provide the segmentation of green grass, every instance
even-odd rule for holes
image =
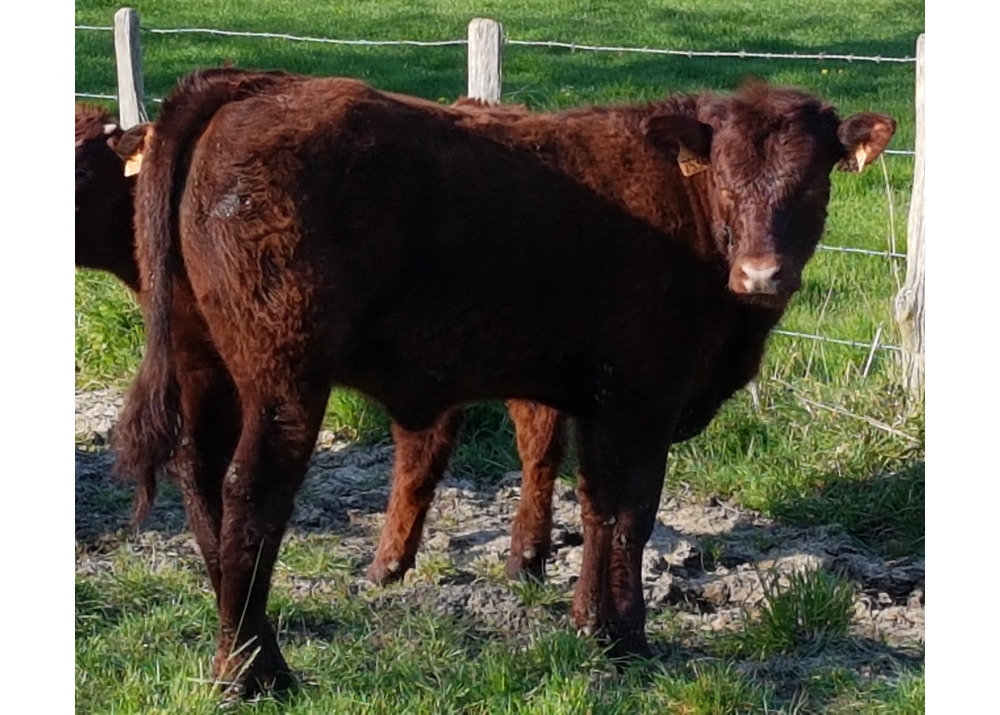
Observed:
[[[728,713],[796,712],[794,704],[808,702],[812,707],[798,712],[918,712],[923,703],[923,669],[900,666],[888,677],[866,678],[839,664],[838,638],[844,635],[838,582],[806,577],[774,595],[764,621],[746,626],[754,645],[767,644],[766,654],[823,655],[804,677],[790,678],[769,670],[761,651],[747,652],[745,661],[726,641],[710,642],[700,651],[678,651],[656,661],[639,662],[620,671],[590,639],[578,635],[544,614],[565,607],[541,587],[510,584],[537,620],[528,639],[515,642],[466,617],[442,617],[418,603],[389,598],[393,587],[359,593],[352,583],[359,565],[339,552],[336,536],[289,537],[276,570],[270,607],[286,657],[305,677],[299,689],[282,703],[269,699],[236,707],[239,713],[375,712],[453,713],[629,713],[633,712]],[[215,713],[219,702],[206,670],[211,660],[216,616],[214,600],[195,553],[165,544],[163,551],[181,551],[169,560],[149,549],[138,552],[127,543],[113,550],[100,574],[76,577],[76,700],[79,713]],[[653,646],[667,648],[675,639],[653,628]]]
[[[76,322],[75,338],[77,383],[79,387],[121,385],[126,384],[136,372],[144,339],[142,316],[137,304],[129,290],[114,277],[102,272],[77,269],[76,274],[75,310]]]
[[[330,582],[327,597],[292,598],[280,574],[271,611],[285,623],[288,660],[314,678],[287,705],[288,712],[588,712],[631,712],[647,709],[686,713],[796,711],[863,712],[923,712],[923,671],[880,680],[823,668],[811,671],[798,688],[752,676],[725,644],[698,657],[618,674],[591,642],[547,627],[523,650],[478,635],[466,625],[420,613],[377,612],[343,584],[352,565],[317,535],[282,552],[290,572],[323,574]],[[771,339],[758,387],[759,409],[745,390],[728,403],[704,434],[672,450],[665,488],[726,497],[798,526],[837,524],[863,546],[897,558],[924,552],[924,405],[906,403],[893,353],[860,349],[777,335]],[[562,40],[588,44],[809,53],[821,51],[888,56],[911,55],[924,23],[923,2],[847,0],[841,2],[680,0],[654,2],[411,0],[297,3],[266,0],[249,5],[215,0],[155,0],[139,5],[143,27],[205,27],[351,39],[461,39],[472,16],[498,18],[510,39]],[[214,712],[218,702],[203,685],[217,615],[197,558],[165,572],[123,553],[113,574],[77,575],[77,709],[81,712]],[[860,110],[884,111],[900,121],[891,149],[913,148],[913,64],[696,58],[506,46],[504,53],[504,98],[541,111],[594,103],[645,101],[676,91],[736,88],[748,74],[800,86],[833,102],[843,115]],[[450,102],[465,91],[465,48],[361,47],[143,32],[146,95],[160,97],[189,70],[233,60],[238,66],[361,77],[378,87]],[[819,251],[804,273],[804,282],[780,328],[864,342],[899,343],[891,306],[906,264],[885,258]],[[80,269],[76,275],[76,380],[80,387],[125,386],[136,368],[143,343],[141,317],[129,294],[109,277]],[[913,159],[890,155],[859,176],[836,173],[824,244],[886,251],[891,246],[890,199],[897,252],[905,252],[905,228]],[[470,408],[454,467],[485,480],[518,468],[510,421],[500,404]],[[76,32],[76,91],[114,94],[115,68],[111,33]],[[356,394],[335,390],[327,412],[327,426],[355,439],[385,439],[388,422],[382,409]],[[76,23],[109,26],[118,3],[77,0]],[[551,606],[550,593],[525,586],[522,596],[529,605]],[[283,712],[285,707],[263,702],[246,711]],[[428,565],[431,577],[448,572],[447,564]]]
[[[781,588],[778,583],[779,577],[773,574],[762,574],[762,581],[766,596],[764,605],[757,617],[751,620],[735,640],[739,650],[753,657],[764,659],[775,654],[818,652],[826,646],[835,645],[847,637],[853,610],[853,589],[850,584],[835,574],[824,571],[796,571],[789,575],[787,587]]]

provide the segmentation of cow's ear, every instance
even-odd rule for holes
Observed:
[[[676,153],[678,163],[683,174],[689,176],[708,169],[710,165],[709,157],[712,138],[712,127],[689,116],[678,114],[656,114],[642,119],[641,128],[646,137],[661,150],[671,154]]]
[[[867,112],[852,115],[842,121],[838,129],[838,136],[846,155],[837,165],[841,171],[860,172],[880,155],[890,141],[896,130],[896,121],[887,115]]]
[[[131,128],[118,135],[113,137],[108,140],[109,145],[116,154],[125,162],[125,175],[130,176],[138,173],[140,169],[143,153],[152,134],[152,123],[148,122]]]

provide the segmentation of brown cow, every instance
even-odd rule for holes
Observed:
[[[841,121],[832,107],[798,90],[751,84],[733,96],[680,96],[645,105],[508,116],[499,120],[378,91],[351,79],[304,79],[269,94],[244,91],[232,70],[214,70],[188,76],[164,103],[136,190],[137,253],[147,319],[147,351],[117,432],[120,464],[141,474],[166,461],[181,435],[172,304],[175,291],[190,289],[243,405],[241,431],[220,492],[182,480],[190,502],[214,500],[221,514],[214,551],[221,634],[212,673],[245,693],[291,680],[265,615],[271,573],[332,384],[347,385],[373,396],[406,430],[426,430],[454,405],[482,399],[515,398],[537,401],[574,418],[585,553],[570,612],[578,625],[604,634],[617,654],[647,653],[640,558],[656,517],[668,449],[679,426],[704,426],[726,398],[757,372],[767,335],[781,316],[823,232],[833,166],[859,170],[879,155],[895,131],[893,119],[862,112]]]
[[[111,272],[135,291],[139,290],[138,270],[134,258],[133,206],[134,178],[126,178],[122,161],[116,152],[124,134],[116,121],[104,110],[98,107],[78,103],[75,108],[75,191],[76,197],[75,220],[76,247],[75,252],[76,265]],[[132,153],[129,146],[123,150]]]
[[[76,104],[76,265],[111,272],[135,292],[140,288],[134,253],[133,200],[135,176],[125,177],[124,158],[142,150],[146,125],[124,132],[104,109],[83,104]],[[400,579],[413,564],[427,510],[454,448],[463,417],[461,408],[454,408],[427,430],[413,433],[392,424],[396,452],[388,514],[374,562],[369,569],[369,577],[378,584]],[[523,496],[512,529],[512,547],[508,561],[508,572],[513,579],[522,575],[541,576],[550,545],[552,489],[564,448],[565,439],[563,419],[548,407],[525,401],[511,400],[506,403],[516,431],[518,449],[523,465]],[[227,387],[212,392],[211,424],[234,436],[239,431],[239,405],[231,401],[231,381],[220,363],[189,292],[180,287],[175,297],[174,330],[189,337],[178,359],[177,376],[181,393],[205,394],[215,379]],[[235,448],[235,440],[226,446],[216,437],[207,440],[190,435],[179,466],[196,483],[217,483]],[[155,483],[150,472],[137,493],[135,522],[141,521],[153,498]],[[204,400],[187,400],[186,425],[206,424],[199,412],[205,407]],[[208,528],[198,541],[210,544],[217,530],[207,527],[204,518],[192,521],[193,529]],[[461,99],[454,105],[472,111],[484,109],[478,100]],[[200,454],[204,444],[210,453]]]

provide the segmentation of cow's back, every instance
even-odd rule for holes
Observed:
[[[719,278],[689,247],[699,228],[674,169],[651,154],[620,115],[604,114],[588,124],[586,118],[526,117],[490,126],[448,107],[404,102],[349,80],[311,80],[222,107],[197,145],[182,208],[182,249],[197,274],[191,278],[200,299],[218,307],[244,334],[230,337],[241,345],[293,341],[302,333],[321,334],[322,358],[345,383],[371,393],[392,408],[395,400],[437,411],[449,401],[518,396],[538,399],[576,414],[588,414],[617,397],[662,389],[689,389],[664,383],[663,374],[690,372],[691,353],[675,346],[702,342],[700,353],[711,352],[730,305],[716,288]],[[622,168],[616,176],[595,170],[615,158]],[[212,271],[222,261],[235,270]]]

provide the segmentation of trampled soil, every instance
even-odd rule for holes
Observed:
[[[854,612],[850,636],[855,646],[839,652],[840,664],[871,674],[892,666],[897,660],[922,661],[924,649],[924,556],[888,560],[864,548],[835,525],[800,528],[786,526],[730,503],[664,492],[657,523],[644,555],[645,594],[651,624],[658,613],[671,610],[680,626],[679,647],[694,647],[709,634],[740,629],[745,618],[754,617],[766,598],[765,585],[780,589],[795,569],[824,569],[845,575],[854,587]],[[289,530],[291,536],[335,532],[343,553],[357,563],[357,597],[401,600],[445,614],[467,614],[516,640],[523,637],[535,615],[512,590],[484,573],[498,573],[509,548],[509,531],[519,496],[519,472],[507,473],[485,485],[451,472],[440,485],[427,523],[418,562],[451,562],[437,580],[408,576],[403,585],[381,590],[367,583],[364,570],[373,556],[387,501],[393,452],[391,444],[362,447],[322,434]],[[77,393],[76,508],[77,574],[88,574],[104,568],[108,549],[126,537],[135,549],[158,549],[161,554],[196,552],[177,492],[163,489],[140,534],[125,535],[130,507],[130,490],[114,483],[110,475],[112,456],[103,448],[122,399],[112,391]],[[583,548],[579,511],[573,488],[560,482],[555,490],[553,552],[545,580],[568,597],[578,573]],[[805,664],[772,659],[760,667],[801,669]]]

